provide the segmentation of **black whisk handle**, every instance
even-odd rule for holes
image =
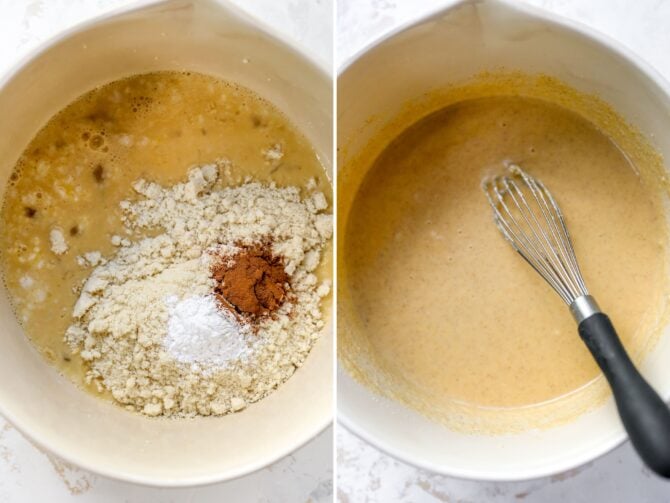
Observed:
[[[670,411],[661,398],[641,375],[627,354],[609,318],[602,312],[590,316],[579,323],[578,329],[581,337],[594,357],[609,383],[613,393],[620,417],[634,447],[647,466],[662,477],[670,478]]]

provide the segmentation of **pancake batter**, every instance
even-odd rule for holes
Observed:
[[[587,285],[610,315],[629,353],[640,356],[649,338],[648,326],[658,320],[665,285],[666,225],[658,193],[644,185],[626,155],[602,132],[576,113],[539,99],[501,96],[466,100],[450,106],[416,123],[392,142],[375,161],[358,190],[347,221],[342,263],[352,318],[358,328],[352,337],[371,349],[378,373],[384,376],[382,391],[432,416],[448,415],[454,404],[487,409],[523,408],[555,400],[589,384],[600,372],[578,335],[574,322],[559,296],[517,255],[499,234],[480,186],[484,176],[501,171],[504,163],[513,161],[550,188],[564,212]]]

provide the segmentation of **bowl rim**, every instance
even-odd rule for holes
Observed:
[[[532,5],[512,0],[447,0],[429,9],[417,18],[405,21],[365,44],[351,55],[338,64],[337,75],[338,81],[359,59],[388,41],[416,27],[441,17],[456,9],[466,5],[488,4],[498,6],[518,15],[540,20],[591,41],[618,57],[629,67],[635,70],[652,83],[670,100],[670,82],[657,70],[627,47],[612,37],[580,22]],[[400,461],[431,472],[464,480],[500,482],[512,482],[529,481],[570,471],[583,466],[609,453],[627,441],[627,435],[621,424],[617,424],[610,439],[588,453],[568,459],[562,459],[548,466],[542,465],[519,470],[514,474],[492,470],[467,470],[456,467],[434,464],[404,449],[397,448],[375,432],[358,423],[355,414],[346,413],[338,406],[337,411],[337,422],[358,437],[384,453]],[[350,380],[355,381],[338,361],[338,375],[345,374]],[[670,397],[670,388],[660,395],[667,402]],[[338,404],[340,397],[338,385]]]
[[[326,61],[277,30],[233,4],[228,0],[137,0],[125,6],[116,7],[95,16],[88,18],[50,36],[32,48],[6,68],[0,76],[0,92],[32,62],[54,46],[61,43],[78,34],[95,28],[102,23],[161,6],[183,6],[208,5],[229,13],[240,22],[252,27],[272,40],[311,67],[325,81],[333,81],[332,73]],[[285,448],[254,462],[221,472],[182,478],[140,475],[122,470],[112,470],[78,457],[53,446],[49,439],[25,426],[4,404],[0,403],[0,415],[5,420],[39,450],[55,455],[60,459],[84,470],[116,481],[158,488],[183,488],[210,485],[229,481],[253,474],[277,462],[303,447],[328,429],[333,422],[333,404],[323,419],[304,431],[298,441]],[[330,321],[330,328],[335,339],[334,321]]]

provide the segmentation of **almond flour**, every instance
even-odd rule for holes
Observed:
[[[314,272],[321,259],[322,248],[332,234],[332,216],[324,211],[329,207],[323,194],[309,189],[302,198],[300,189],[248,182],[236,187],[213,188],[226,161],[191,169],[187,182],[166,187],[141,179],[133,187],[139,198],[120,203],[128,237],[119,239],[117,252],[95,267],[83,286],[73,312],[74,322],[66,332],[66,341],[89,365],[86,380],[111,393],[115,400],[129,409],[153,416],[220,415],[239,410],[269,394],[301,366],[324,326],[319,303],[330,291],[329,281],[319,282]],[[177,308],[198,311],[216,286],[210,272],[213,254],[234,254],[237,245],[251,247],[270,242],[272,254],[281,258],[291,286],[292,302],[285,302],[269,317],[259,318],[251,336],[242,327],[236,332],[230,320],[215,319],[212,312],[200,311],[200,316],[183,316],[175,322]],[[214,329],[229,339],[227,346],[221,338],[211,345],[206,344]],[[99,257],[93,253],[84,260],[93,267]],[[139,237],[150,232],[151,237]]]

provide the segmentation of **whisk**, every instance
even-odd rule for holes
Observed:
[[[562,212],[548,189],[538,180],[533,178],[516,165],[510,165],[506,174],[485,179],[482,187],[493,210],[495,224],[509,243],[549,284],[565,302],[578,325],[579,334],[607,379],[612,390],[620,417],[633,445],[646,464],[659,475],[670,479],[670,410],[659,396],[640,374],[626,352],[608,316],[604,314],[586,288]]]

